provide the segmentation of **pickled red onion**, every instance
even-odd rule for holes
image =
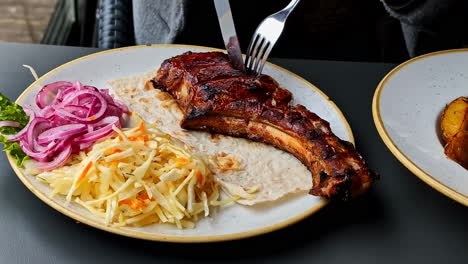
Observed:
[[[20,146],[27,155],[39,162],[39,169],[46,170],[51,170],[64,164],[72,154],[89,148],[95,141],[108,136],[114,132],[113,125],[120,128],[123,115],[128,112],[128,108],[113,98],[107,89],[98,89],[94,87],[84,85],[77,81],[73,82],[59,81],[44,86],[36,96],[36,104],[40,110],[35,112],[29,109],[25,110],[30,117],[29,124],[13,137],[9,141],[19,141]]]
[[[21,124],[19,122],[13,121],[0,121],[0,127],[7,127],[5,126],[12,127],[20,127]]]

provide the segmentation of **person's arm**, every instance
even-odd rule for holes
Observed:
[[[465,8],[467,7],[466,0],[381,0],[390,15],[400,20],[408,52],[411,57],[438,50],[454,48],[458,48],[462,46],[466,34],[465,27],[466,23],[465,14],[468,10]]]

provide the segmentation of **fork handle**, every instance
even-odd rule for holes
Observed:
[[[301,0],[293,0],[283,9],[291,9],[291,11],[293,10],[300,1]]]
[[[283,16],[283,19],[286,19],[294,9],[301,0],[292,0],[286,7],[278,12],[276,13],[280,14],[280,12]]]

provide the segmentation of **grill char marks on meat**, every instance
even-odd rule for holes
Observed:
[[[167,92],[175,98],[184,115],[181,126],[187,129],[200,130],[248,139],[269,144],[292,154],[304,164],[312,174],[313,184],[310,194],[328,198],[347,199],[361,194],[372,185],[375,175],[367,166],[360,154],[356,152],[353,145],[336,137],[331,131],[329,123],[300,105],[291,106],[292,94],[287,90],[280,88],[276,81],[266,75],[250,76],[233,68],[225,54],[218,52],[196,53],[188,52],[164,61],[152,82],[155,88]]]

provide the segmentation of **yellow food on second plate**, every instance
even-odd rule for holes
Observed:
[[[184,144],[163,133],[153,125],[147,125],[140,120],[139,125],[130,129],[122,129],[114,128],[116,133],[110,137],[96,144],[87,152],[82,152],[70,158],[68,164],[55,170],[37,175],[38,179],[52,186],[52,195],[59,194],[66,196],[67,201],[74,201],[79,204],[98,217],[105,219],[105,223],[120,226],[141,226],[153,223],[168,223],[173,224],[180,228],[192,228],[199,219],[210,214],[210,207],[222,205],[235,199],[219,201],[219,187],[204,160],[200,157],[191,153]]]
[[[458,163],[465,168],[468,169],[468,97],[459,97],[448,104],[442,114],[440,125],[442,133],[442,137],[445,142],[445,154],[451,159]]]

